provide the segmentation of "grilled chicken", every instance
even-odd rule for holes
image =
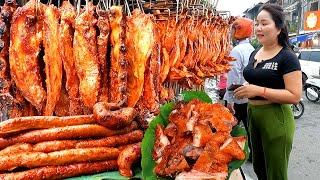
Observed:
[[[101,82],[101,88],[99,94],[99,101],[108,102],[108,96],[109,92],[108,85],[108,67],[107,53],[109,42],[109,37],[111,29],[110,28],[108,11],[104,11],[100,10],[102,11],[98,11],[99,16],[97,25],[100,33],[98,37],[97,36],[98,50],[98,60],[100,64]]]
[[[40,50],[40,45],[42,41],[42,28],[40,23],[41,21],[41,10],[42,5],[36,6],[35,0],[31,0],[24,6],[17,9],[14,14],[11,22],[10,37],[10,48],[9,52],[10,70],[11,76],[15,83],[17,87],[21,92],[24,97],[39,111],[41,111],[44,105],[46,98],[46,93],[43,87],[41,78],[40,73],[38,61],[38,57]],[[35,10],[37,6],[39,9]],[[36,12],[40,13],[40,14],[36,14]]]
[[[59,42],[59,28],[60,14],[58,10],[55,6],[51,5],[44,5],[44,14],[43,29],[45,54],[44,58],[45,64],[46,79],[47,95],[47,100],[44,115],[49,116],[53,114],[56,105],[59,99],[60,95],[62,80],[62,62],[59,51],[59,44],[62,42]]]
[[[111,54],[110,75],[109,73],[110,79],[109,88],[110,92],[109,97],[109,102],[118,103],[122,102],[125,106],[127,103],[127,86],[128,66],[127,61],[125,58],[126,47],[125,44],[125,30],[126,32],[124,21],[125,23],[125,18],[122,13],[122,6],[112,6],[110,9],[109,17],[111,32],[110,36]]]
[[[78,77],[80,81],[80,91],[81,99],[85,106],[91,110],[98,99],[98,95],[100,87],[100,80],[99,63],[97,53],[96,25],[97,21],[94,15],[94,7],[90,2],[87,10],[77,17],[75,21],[75,25],[74,42],[73,41],[76,68]]]
[[[63,66],[66,74],[66,80],[65,87],[67,91],[70,102],[68,111],[70,115],[78,115],[83,114],[82,109],[79,92],[79,80],[76,69],[75,64],[75,60],[73,44],[74,26],[76,13],[75,15],[75,9],[69,1],[64,1],[60,8],[61,20],[59,32],[60,32],[60,44],[59,42],[60,55],[63,62]]]

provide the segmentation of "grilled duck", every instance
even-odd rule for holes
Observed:
[[[36,15],[36,7],[35,0],[31,0],[24,6],[17,9],[14,14],[11,22],[10,37],[10,45],[9,54],[10,70],[11,76],[15,83],[17,87],[21,92],[24,97],[34,106],[35,106],[38,111],[42,110],[44,103],[46,99],[46,93],[44,88],[42,84],[38,62],[38,55],[40,51],[40,46],[42,39],[42,32],[41,27],[39,23],[41,20],[41,14]],[[41,13],[41,3],[38,10],[38,13]]]
[[[77,74],[80,81],[80,88],[79,88],[82,101],[86,107],[92,110],[93,106],[97,102],[100,85],[100,80],[99,63],[97,53],[96,27],[97,20],[94,15],[94,9],[92,4],[89,4],[89,8],[75,19],[75,24],[74,42],[73,43]]]

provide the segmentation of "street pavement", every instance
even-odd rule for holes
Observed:
[[[289,165],[288,176],[289,180],[320,180],[320,102],[314,103],[307,100],[304,95],[303,102],[305,106],[305,111],[302,117],[296,120],[296,129],[294,139],[293,148],[290,157],[289,161]],[[247,180],[257,179],[253,170],[252,164],[248,162],[242,166],[244,172]]]

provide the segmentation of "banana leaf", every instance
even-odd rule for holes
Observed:
[[[170,113],[174,108],[175,104],[173,101],[162,106],[160,110],[160,114],[152,120],[148,128],[145,133],[141,146],[142,156],[141,164],[142,170],[142,175],[143,179],[148,180],[161,179],[159,180],[166,179],[170,178],[164,178],[158,177],[153,171],[156,165],[155,161],[153,160],[152,155],[155,138],[155,131],[157,124],[161,124],[165,126],[168,124],[168,118]],[[205,92],[199,91],[186,91],[181,94],[180,100],[185,102],[189,102],[193,99],[198,99],[204,102],[208,103],[212,103],[210,98]],[[249,154],[248,145],[246,141],[245,147],[246,159],[241,161],[233,161],[229,164],[229,168],[228,175],[229,176],[233,170],[240,168],[243,163],[245,162]],[[242,127],[238,126],[233,129],[231,133],[232,136],[241,136],[246,135],[246,131]]]
[[[142,176],[141,168],[137,167],[134,170],[134,172],[135,176],[130,178],[122,176],[119,173],[119,171],[115,171],[99,173],[98,174],[82,176],[69,178],[66,180],[100,180],[104,179],[113,180],[121,180],[138,179],[143,179]]]

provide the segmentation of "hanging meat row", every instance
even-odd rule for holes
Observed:
[[[113,103],[123,106],[135,107],[144,113],[157,113],[159,109],[159,104],[173,98],[172,90],[165,88],[166,83],[178,83],[190,88],[202,84],[205,78],[228,71],[231,58],[227,56],[229,44],[229,26],[233,19],[225,20],[218,16],[207,18],[191,16],[186,12],[181,13],[178,20],[174,17],[163,17],[159,15],[144,14],[141,10],[135,9],[129,16],[125,15],[122,6],[112,6],[107,11],[89,4],[79,12],[67,0],[58,8],[52,5],[45,5],[34,0],[30,0],[25,6],[16,8],[15,2],[7,3],[1,8],[1,37],[2,43],[0,68],[1,72],[1,98],[6,99],[2,101],[2,112],[9,118],[34,115],[54,115],[63,116],[72,115],[91,114],[94,106],[98,102],[106,102]]]

